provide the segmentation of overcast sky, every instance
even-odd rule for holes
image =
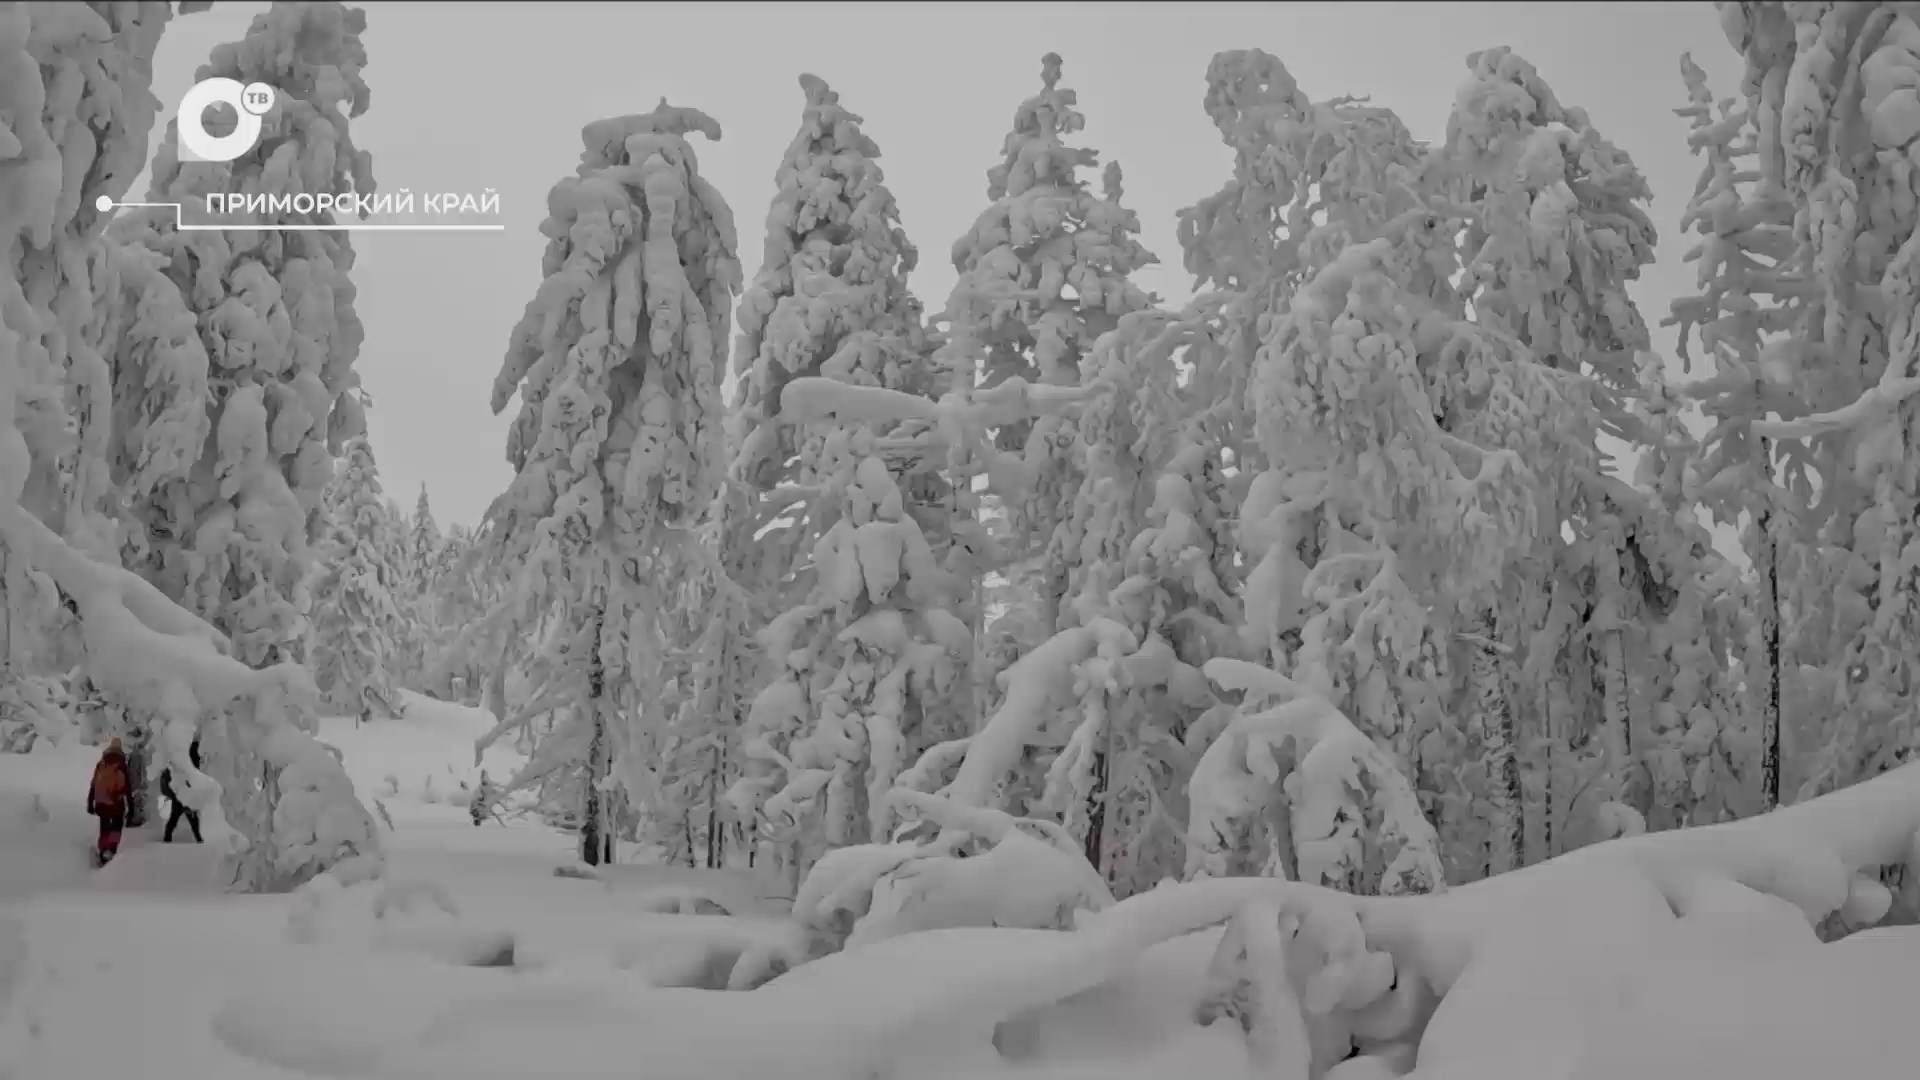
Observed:
[[[748,281],[759,263],[775,165],[797,128],[802,100],[796,77],[809,71],[830,83],[884,151],[883,168],[923,262],[911,282],[930,312],[941,310],[954,277],[946,252],[985,205],[985,171],[995,163],[1016,106],[1039,87],[1040,56],[1057,50],[1089,121],[1081,143],[1124,165],[1127,203],[1141,214],[1144,243],[1164,261],[1139,278],[1169,300],[1191,292],[1174,236],[1175,212],[1220,187],[1231,159],[1201,108],[1205,69],[1215,51],[1259,47],[1280,57],[1312,98],[1365,94],[1397,111],[1418,137],[1439,137],[1470,51],[1506,44],[1534,62],[1564,103],[1586,107],[1599,129],[1632,154],[1655,190],[1662,264],[1639,291],[1643,308],[1655,323],[1692,276],[1676,226],[1699,167],[1686,151],[1678,57],[1690,49],[1724,95],[1736,92],[1739,65],[1709,3],[967,3],[961,4],[411,3],[366,3],[371,110],[353,124],[382,190],[500,192],[505,233],[356,235],[358,307],[368,335],[357,366],[375,402],[370,433],[388,491],[409,508],[424,481],[440,520],[473,523],[506,482],[504,418],[491,415],[487,398],[513,325],[538,284],[546,192],[575,169],[584,122],[651,109],[662,97],[712,114],[725,131],[718,145],[693,138],[704,174],[734,207]],[[170,24],[155,63],[155,90],[164,105],[155,140],[214,44],[239,39],[262,4],[224,2]],[[1655,345],[1671,355],[1672,332],[1659,331]]]

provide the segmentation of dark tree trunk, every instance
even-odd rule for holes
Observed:
[[[593,867],[611,861],[611,839],[605,827],[605,809],[601,781],[606,774],[607,740],[604,706],[605,674],[600,655],[601,640],[604,627],[604,612],[595,612],[591,651],[588,658],[588,697],[586,703],[592,728],[586,766],[581,827],[581,850],[583,862]]]
[[[1762,571],[1765,575],[1766,594],[1761,613],[1761,631],[1765,663],[1762,723],[1762,758],[1761,767],[1762,811],[1780,806],[1782,740],[1779,570],[1771,510],[1762,510],[1755,524],[1761,535]]]
[[[1779,566],[1773,507],[1772,440],[1763,438],[1758,441],[1759,462],[1765,481],[1762,491],[1762,505],[1754,514],[1759,544],[1758,567],[1764,576],[1764,595],[1760,613],[1760,631],[1763,653],[1761,788],[1762,813],[1780,806],[1782,746]]]
[[[1084,850],[1089,863],[1104,877],[1108,869],[1103,863],[1103,849],[1106,814],[1105,810],[1108,794],[1109,755],[1106,750],[1096,751],[1093,768],[1093,783],[1088,795],[1087,809],[1089,821]]]
[[[724,862],[724,835],[718,812],[719,783],[724,764],[722,748],[716,744],[712,751],[712,762],[708,788],[707,835],[707,869],[720,869]]]

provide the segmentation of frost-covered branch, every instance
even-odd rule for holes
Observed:
[[[1302,879],[1337,887],[1350,886],[1367,867],[1367,842],[1378,843],[1386,865],[1382,890],[1388,894],[1429,892],[1446,886],[1435,832],[1421,810],[1415,791],[1396,763],[1325,699],[1285,676],[1242,661],[1223,659],[1208,662],[1206,674],[1225,689],[1243,691],[1246,702],[1237,718],[1209,745],[1194,768],[1188,829],[1188,873],[1221,876],[1242,824],[1273,797],[1284,773],[1276,755],[1291,742],[1294,775],[1284,787],[1292,807],[1293,841]],[[1255,702],[1278,697],[1284,703],[1255,711]],[[1364,798],[1379,825],[1369,828],[1367,808],[1354,800]]]

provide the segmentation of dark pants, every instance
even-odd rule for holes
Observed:
[[[124,811],[109,811],[102,812],[99,816],[99,830],[98,847],[102,855],[110,855],[117,852],[125,820]]]
[[[166,824],[163,836],[163,842],[172,842],[174,831],[182,819],[186,820],[196,843],[203,842],[199,821],[198,814],[176,799],[171,802],[170,814]]]

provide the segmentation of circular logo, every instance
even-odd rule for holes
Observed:
[[[204,80],[193,85],[181,99],[177,112],[177,141],[182,159],[213,163],[229,162],[247,152],[258,142],[262,125],[261,117],[271,110],[276,100],[276,91],[268,84],[256,82],[243,85],[236,80],[222,77]],[[204,111],[214,104],[225,104],[235,109],[237,121],[233,132],[221,137],[210,136],[204,125]]]

